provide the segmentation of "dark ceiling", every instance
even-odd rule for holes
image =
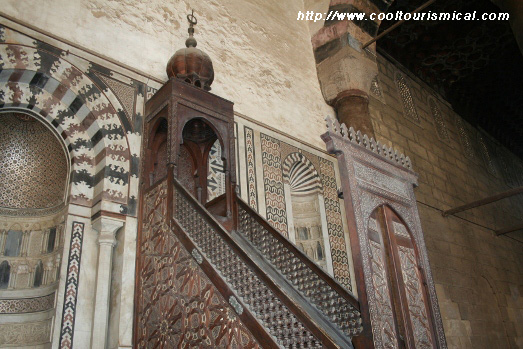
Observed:
[[[454,110],[473,125],[483,129],[521,158],[523,158],[523,56],[515,40],[508,21],[417,21],[409,20],[378,41],[378,50],[386,53],[402,64],[417,76],[442,94],[452,105]],[[501,12],[490,0],[438,0],[422,12],[459,12],[463,13],[477,11],[476,19],[483,13]],[[411,12],[423,4],[427,0],[395,0],[388,11],[394,13],[398,11]],[[383,21],[380,27],[381,33],[397,21]]]

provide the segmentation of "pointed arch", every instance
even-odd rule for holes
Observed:
[[[37,264],[35,268],[33,284],[33,287],[36,288],[42,286],[43,282],[44,267],[43,266],[42,260],[40,260]]]
[[[76,67],[58,55],[37,48],[11,44],[0,44],[0,57],[3,63],[0,79],[0,110],[17,110],[39,115],[60,134],[70,154],[72,161],[72,182],[70,202],[91,207],[94,202],[105,199],[123,205],[127,204],[129,189],[130,157],[129,147],[124,129],[115,108],[102,90],[89,77]]]
[[[372,318],[374,335],[387,346],[412,347],[434,347],[435,334],[431,319],[431,315],[425,276],[422,271],[419,254],[413,235],[399,214],[390,205],[384,204],[374,209],[368,219],[368,229],[367,233],[370,250],[369,254],[373,286],[375,290],[377,305],[377,316]]]
[[[0,289],[7,289],[9,285],[11,268],[8,261],[4,260],[0,265]]]

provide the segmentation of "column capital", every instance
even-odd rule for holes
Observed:
[[[104,217],[102,216],[93,221],[92,228],[99,233],[98,242],[101,245],[106,245],[108,244],[114,246],[116,243],[116,238],[115,240],[116,233],[120,228],[124,226],[125,222],[123,221],[108,217]]]

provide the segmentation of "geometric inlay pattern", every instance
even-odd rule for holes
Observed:
[[[327,227],[332,259],[334,276],[343,286],[352,291],[352,286],[349,269],[349,261],[346,250],[346,246],[345,235],[343,226],[342,213],[338,196],[336,178],[335,174],[334,163],[320,157],[320,174],[323,190],[323,196],[327,223]]]
[[[372,281],[376,298],[376,316],[372,316],[371,318],[374,336],[377,343],[382,343],[384,348],[398,348],[398,343],[394,326],[392,307],[388,288],[386,271],[384,263],[383,251],[380,243],[369,239],[371,257]]]
[[[251,207],[256,211],[258,211],[257,184],[256,174],[255,169],[255,156],[254,133],[251,128],[244,126],[245,140],[245,145],[246,153],[245,151],[247,169],[246,173],[247,177],[248,195],[248,202]]]
[[[46,296],[33,298],[6,299],[0,300],[0,314],[6,314],[27,313],[43,311],[53,308],[54,302],[55,293]]]
[[[256,341],[196,262],[165,223],[167,204],[167,182],[166,180],[144,196],[143,231],[139,246],[141,268],[138,273],[138,289],[136,346],[142,348],[260,348]]]
[[[224,164],[222,158],[222,149],[219,140],[216,140],[209,152],[208,159],[208,167],[207,188],[208,194],[207,201],[210,201],[219,196],[225,193],[225,177]]]
[[[415,347],[418,348],[432,348],[433,346],[431,332],[429,326],[427,313],[425,304],[423,300],[423,295],[422,284],[417,272],[417,264],[413,248],[409,248],[404,246],[398,246],[401,263],[402,274],[404,281],[410,317],[414,333]]]
[[[127,117],[131,124],[133,123],[134,108],[135,96],[136,91],[134,87],[126,84],[122,82],[116,80],[105,76],[101,74],[97,74],[110,88],[115,94],[120,102]]]
[[[77,300],[81,258],[84,229],[84,223],[78,222],[72,222],[72,232],[65,286],[64,302],[60,334],[59,345],[60,349],[69,349],[73,347],[73,340]]]
[[[317,191],[321,189],[321,186],[318,174],[312,163],[301,153],[292,153],[286,157],[283,163],[283,171],[284,181],[289,183],[292,192],[303,194]]]
[[[284,236],[288,237],[288,231],[285,200],[280,149],[280,141],[265,134],[261,134],[261,142],[264,184],[266,201],[266,216],[269,223]]]
[[[12,113],[0,114],[0,206],[15,209],[27,209],[52,208],[60,205],[64,200],[64,193],[67,176],[68,167],[63,148],[59,141],[43,123],[26,114]]]
[[[309,153],[305,156],[295,147],[282,141],[261,133],[261,143],[264,187],[265,191],[267,220],[274,228],[287,238],[287,215],[283,183],[289,181],[289,175],[292,174],[293,184],[298,189],[314,190],[323,187],[323,195],[333,267],[334,278],[347,289],[352,290],[350,274],[348,267],[349,263],[346,248],[345,235],[343,227],[342,214],[337,191],[337,185],[335,171],[333,162]],[[316,167],[320,169],[319,179],[315,179],[308,175],[309,170],[318,177]],[[295,168],[296,163],[304,164]]]
[[[6,34],[0,38],[0,54],[3,66],[0,78],[0,109],[7,110],[11,108],[28,109],[45,119],[63,139],[71,158],[71,189],[70,202],[90,207],[97,194],[97,200],[109,200],[120,205],[113,205],[111,210],[125,213],[134,211],[133,203],[129,197],[131,171],[137,176],[136,169],[132,167],[130,149],[127,137],[128,123],[120,119],[120,114],[111,101],[117,100],[108,90],[101,90],[99,86],[107,86],[96,75],[97,65],[76,56],[69,56],[60,49],[29,38],[11,29],[1,27]]]

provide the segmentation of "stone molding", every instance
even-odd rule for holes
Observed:
[[[0,299],[0,314],[8,314],[27,313],[38,312],[48,310],[54,308],[55,292],[45,296],[33,298],[4,299]]]

